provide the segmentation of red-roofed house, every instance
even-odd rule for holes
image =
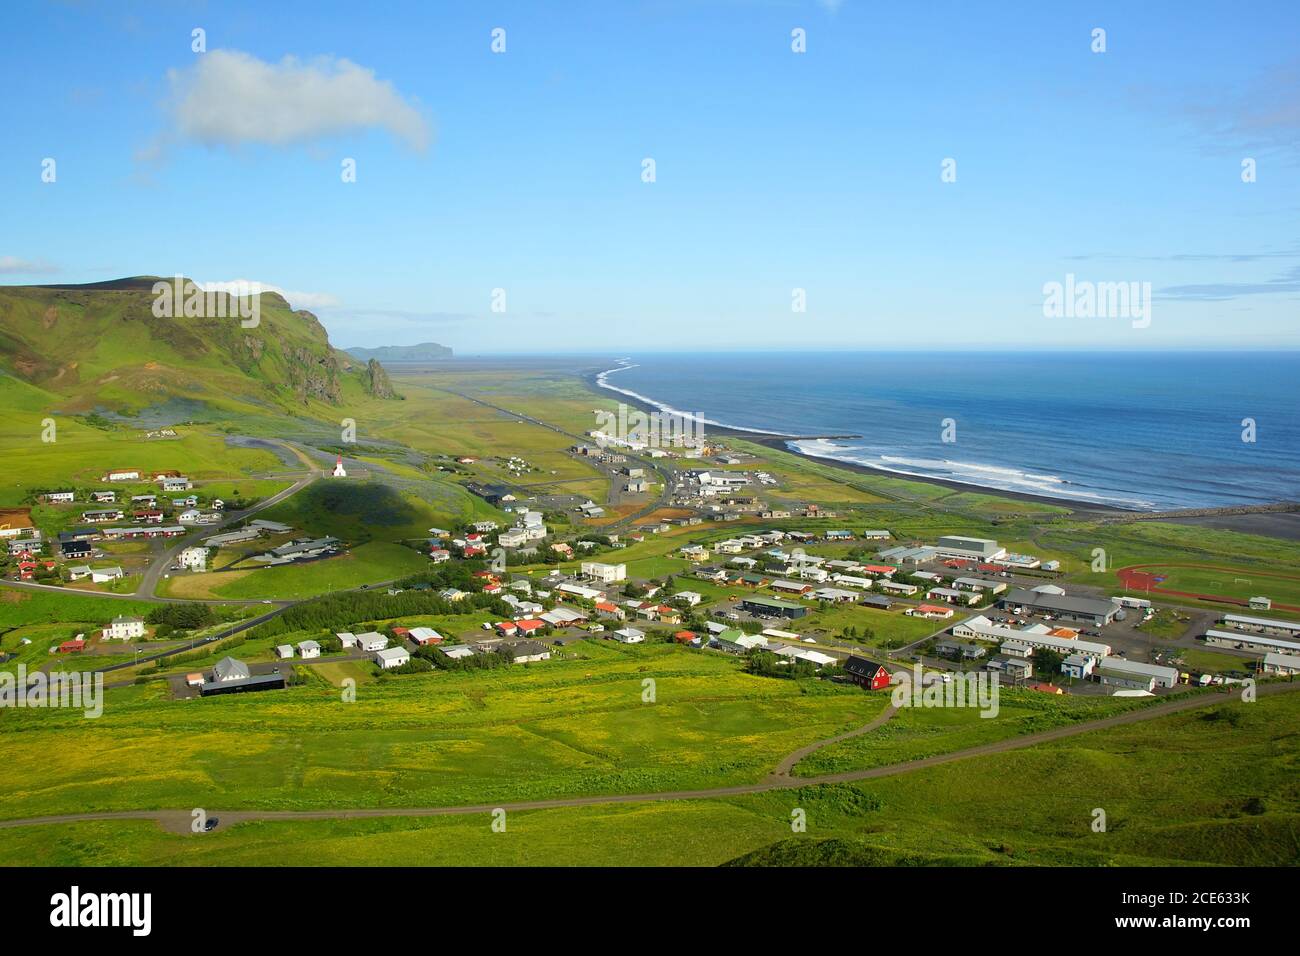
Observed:
[[[598,602],[593,606],[599,617],[604,618],[622,620],[626,618],[625,612],[615,604],[606,601],[604,602]]]
[[[529,619],[525,619],[514,622],[519,632],[523,634],[532,634],[542,629],[546,626],[546,622],[539,620]]]
[[[59,645],[59,653],[67,653],[80,652],[84,650],[87,642],[83,639],[74,639],[66,641]]]

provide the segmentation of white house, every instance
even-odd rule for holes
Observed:
[[[209,548],[196,546],[183,549],[178,556],[178,566],[183,569],[197,571],[205,571]]]
[[[527,530],[520,528],[503,531],[498,535],[498,544],[502,547],[511,548],[523,546],[529,539]]]
[[[377,632],[367,632],[356,636],[357,647],[364,652],[376,652],[387,648],[389,640],[386,636]]]
[[[676,601],[683,601],[692,607],[698,606],[703,599],[702,595],[696,592],[688,591],[683,591],[677,593],[672,596],[671,600]]]
[[[143,618],[137,617],[120,616],[113,619],[108,626],[103,629],[102,635],[103,639],[126,640],[145,636],[145,626]]]
[[[90,578],[93,583],[104,583],[124,577],[124,573],[122,568],[118,566],[108,568],[91,570]]]
[[[464,645],[454,646],[443,648],[443,653],[449,658],[456,660],[466,658],[472,656],[474,652],[471,647]]]
[[[410,661],[410,653],[403,648],[388,648],[377,650],[374,655],[375,662],[382,669],[391,669],[403,666]]]
[[[294,657],[294,650],[292,646],[287,644],[278,645],[275,649],[278,658],[283,659],[288,659]]]
[[[611,564],[594,562],[581,562],[581,573],[583,577],[606,584],[626,580],[627,573],[625,564]]]
[[[642,643],[645,639],[645,633],[635,628],[623,628],[609,633],[611,638],[622,643],[627,644]]]
[[[336,635],[341,642],[343,648],[351,648],[356,647],[358,643],[358,639],[356,635],[350,632],[337,632]]]
[[[311,640],[306,640],[298,643],[298,648],[300,655],[303,659],[319,658],[321,654],[321,646],[317,641]]]

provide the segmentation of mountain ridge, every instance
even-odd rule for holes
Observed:
[[[453,349],[436,343],[428,342],[415,345],[401,346],[351,347],[342,350],[355,358],[363,360],[375,360],[392,363],[405,362],[422,362],[443,360],[453,358]]]

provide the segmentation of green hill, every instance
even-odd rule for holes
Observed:
[[[99,408],[138,409],[177,399],[191,399],[208,405],[253,407],[265,412],[299,413],[314,405],[339,406],[352,397],[396,398],[383,367],[376,361],[361,361],[331,346],[324,328],[312,313],[295,309],[279,294],[262,292],[257,325],[241,321],[237,300],[220,292],[208,295],[203,317],[157,315],[155,289],[156,277],[136,277],[92,284],[0,287],[0,370],[57,397],[65,412],[90,412]]]

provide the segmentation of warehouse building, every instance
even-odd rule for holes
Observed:
[[[1300,656],[1295,656],[1272,652],[1265,655],[1262,664],[1263,673],[1287,676],[1300,673]]]
[[[1103,626],[1111,624],[1119,608],[1111,600],[1077,596],[1049,594],[1023,588],[1015,588],[999,599],[999,607],[1006,609],[1020,607],[1037,614],[1049,614],[1066,619],[1090,623],[1096,626]]]
[[[1103,672],[1115,675],[1127,675],[1138,680],[1145,689],[1150,690],[1144,683],[1148,678],[1153,682],[1155,687],[1172,688],[1178,684],[1179,674],[1176,668],[1132,661],[1119,657],[1108,656],[1101,659],[1096,670],[1100,676]]]
[[[1286,654],[1300,654],[1300,641],[1268,636],[1263,634],[1215,629],[1208,629],[1205,635],[1205,640],[1208,645],[1222,646],[1268,653],[1275,652]]]
[[[995,540],[955,535],[947,535],[939,538],[934,548],[939,557],[988,561],[1002,557],[1006,554],[1005,548],[999,546]]]
[[[1224,628],[1293,637],[1300,641],[1300,623],[1296,622],[1231,614],[1225,614],[1221,621]]]

